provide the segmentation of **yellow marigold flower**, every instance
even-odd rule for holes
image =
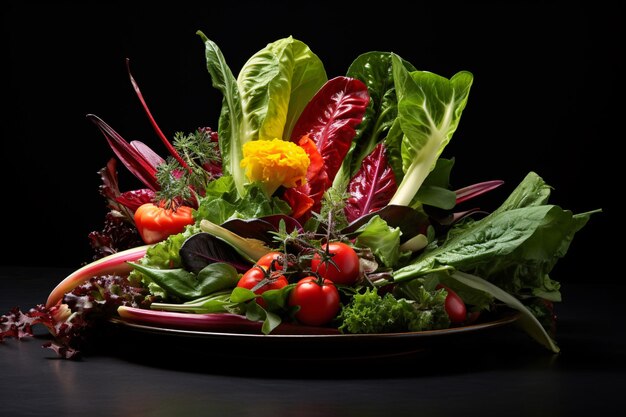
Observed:
[[[280,185],[290,188],[303,184],[306,179],[306,175],[310,160],[304,149],[292,142],[275,139],[271,140],[257,140],[248,142],[243,145],[243,158],[240,166],[245,169],[246,175],[250,181],[254,182],[258,181],[262,183],[268,195],[272,195]]]

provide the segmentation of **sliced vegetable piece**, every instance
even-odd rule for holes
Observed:
[[[199,314],[165,311],[151,310],[120,306],[117,311],[121,318],[130,321],[145,324],[155,325],[168,328],[192,330],[201,330],[219,332],[254,333],[261,333],[262,323],[248,320],[245,316],[237,314],[227,313],[215,313]]]
[[[131,272],[133,268],[127,263],[137,261],[145,255],[150,245],[145,245],[120,252],[107,256],[84,266],[73,272],[60,282],[52,291],[48,297],[45,307],[49,308],[55,305],[62,300],[64,295],[94,276],[113,274],[121,275],[125,275]]]
[[[262,334],[263,321],[252,321],[242,315],[230,313],[219,313],[199,314],[163,311],[150,310],[124,306],[120,306],[117,311],[121,318],[130,322],[176,329],[218,332],[253,334]],[[271,333],[278,335],[316,335],[320,334],[331,335],[339,335],[339,331],[335,328],[329,327],[305,326],[286,323],[281,323]]]

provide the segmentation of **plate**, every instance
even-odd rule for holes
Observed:
[[[126,346],[133,346],[141,351],[160,349],[169,354],[176,353],[179,357],[187,354],[194,355],[200,352],[213,357],[220,356],[228,359],[252,357],[254,352],[262,352],[265,359],[279,358],[283,360],[337,360],[379,358],[408,355],[430,349],[442,342],[449,343],[451,338],[465,337],[465,343],[472,334],[483,339],[497,329],[511,324],[519,319],[520,314],[512,310],[506,310],[474,324],[437,330],[414,332],[363,334],[264,334],[195,330],[166,327],[160,325],[140,323],[117,318],[111,320],[114,332],[121,332]]]

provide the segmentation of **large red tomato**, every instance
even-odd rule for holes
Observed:
[[[180,205],[176,209],[168,208],[152,203],[145,203],[138,208],[134,214],[134,220],[138,231],[143,241],[147,244],[152,244],[164,240],[169,236],[183,232],[186,225],[194,224],[193,211],[191,207]]]

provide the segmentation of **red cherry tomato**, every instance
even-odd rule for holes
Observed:
[[[266,267],[266,269],[269,269],[275,259],[277,261],[274,264],[274,270],[282,270],[282,264],[280,259],[284,254],[276,251],[272,251],[261,257],[256,263],[256,265]]]
[[[182,232],[186,225],[193,224],[194,221],[191,207],[180,205],[175,210],[152,203],[145,203],[138,208],[134,214],[134,220],[138,231],[142,239],[146,244],[150,244],[165,240],[168,236]]]
[[[340,306],[340,297],[337,289],[333,282],[324,278],[321,284],[317,277],[309,276],[298,281],[295,288],[291,291],[288,302],[290,306],[299,306],[300,308],[295,315],[296,319],[302,324],[314,326],[321,326],[330,322],[338,313]]]
[[[355,284],[359,277],[360,268],[358,255],[352,247],[342,242],[330,242],[328,245],[328,252],[336,266],[329,262],[324,262],[323,257],[316,253],[311,262],[311,270],[318,273],[322,277],[330,280],[336,284],[341,285],[351,285]],[[327,245],[323,245],[322,249],[326,250]]]
[[[251,290],[261,282],[266,276],[267,267],[254,267],[247,270],[237,283],[237,287],[247,288]],[[284,276],[280,275],[262,286],[255,290],[254,293],[259,295],[269,290],[278,289],[282,288],[288,285],[288,281]],[[267,307],[265,300],[261,298],[256,298],[257,303],[263,307]]]
[[[437,289],[444,288],[447,292],[445,303],[445,309],[449,317],[451,322],[456,324],[465,322],[467,319],[467,310],[466,306],[464,302],[458,294],[448,287],[442,284],[438,284],[436,287]]]

